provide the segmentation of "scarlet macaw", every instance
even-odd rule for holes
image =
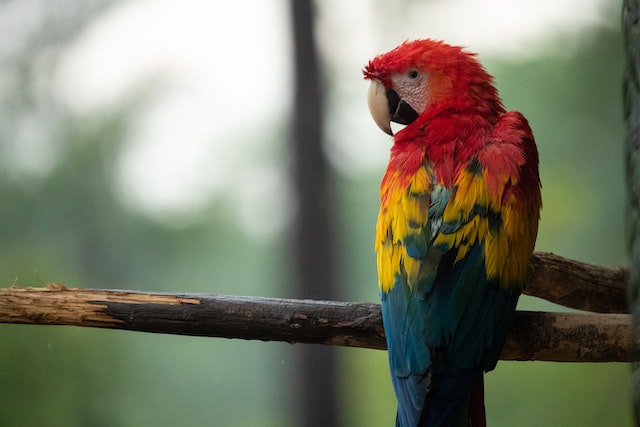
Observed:
[[[490,76],[472,54],[439,41],[417,40],[407,42],[369,62],[363,72],[370,83],[368,102],[373,119],[383,131],[393,136],[390,160],[381,184],[380,206],[375,242],[382,309],[392,380],[398,402],[396,426],[486,426],[482,373],[494,369],[501,353],[525,278],[536,239],[541,201],[537,151],[531,129],[521,112],[506,111]],[[393,135],[390,121],[407,125]]]

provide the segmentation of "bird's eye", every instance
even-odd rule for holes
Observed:
[[[417,70],[409,70],[408,72],[408,76],[410,79],[414,79],[418,78],[419,74]]]

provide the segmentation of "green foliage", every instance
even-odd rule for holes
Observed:
[[[283,266],[279,260],[284,250],[278,242],[267,245],[256,243],[232,225],[230,214],[218,206],[196,223],[183,229],[162,227],[124,208],[112,191],[116,154],[123,136],[125,114],[101,118],[95,126],[69,121],[58,142],[64,148],[58,163],[47,177],[29,182],[4,179],[0,183],[4,209],[0,212],[1,272],[4,285],[43,286],[50,281],[62,282],[68,286],[103,287],[144,290],[217,292],[243,295],[275,293],[282,282]],[[282,418],[286,385],[278,376],[293,369],[284,347],[254,342],[250,343],[69,328],[0,325],[0,400],[0,425],[50,425],[51,419],[64,426],[141,426],[208,425],[214,417],[216,425],[286,425],[287,420]],[[244,409],[244,401],[251,401],[250,411]],[[264,283],[271,284],[270,290],[261,289]]]

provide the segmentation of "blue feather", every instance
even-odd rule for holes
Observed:
[[[393,385],[399,400],[398,426],[444,426],[465,425],[471,389],[482,379],[482,373],[494,368],[499,357],[518,298],[518,292],[500,289],[497,283],[487,280],[481,243],[476,243],[461,260],[455,262],[457,250],[431,252],[432,272],[421,286],[408,286],[402,274],[396,275],[396,284],[388,294],[383,294],[382,305]]]

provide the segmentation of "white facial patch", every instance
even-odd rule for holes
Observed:
[[[427,93],[428,75],[415,69],[410,69],[404,73],[396,73],[391,76],[392,88],[395,90],[399,97],[407,103],[420,115],[426,108],[428,104]]]

